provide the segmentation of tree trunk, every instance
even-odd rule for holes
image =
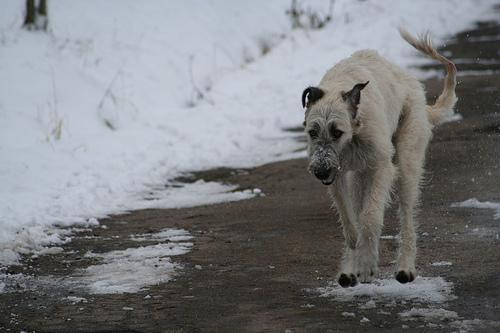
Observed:
[[[46,31],[48,26],[47,4],[47,0],[41,0],[39,1],[38,10],[38,15],[36,19],[36,21],[37,29]]]
[[[47,1],[45,0],[40,0],[38,8],[38,14],[43,16],[47,16]]]
[[[37,7],[34,0],[26,0],[26,13],[25,20],[23,25],[26,29],[31,30],[47,30],[48,24],[47,4],[47,0],[39,0]]]
[[[26,0],[26,14],[24,24],[23,26],[29,30],[33,30],[35,28],[36,12],[35,4],[34,0]]]

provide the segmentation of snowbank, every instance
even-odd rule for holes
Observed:
[[[102,217],[109,214],[145,207],[144,199],[151,192],[160,193],[168,181],[183,172],[222,166],[251,166],[290,157],[299,146],[283,128],[300,125],[303,114],[298,100],[304,86],[316,83],[328,67],[360,48],[374,48],[403,66],[416,62],[415,52],[398,37],[395,26],[402,25],[415,32],[430,30],[439,38],[470,26],[475,20],[493,15],[489,8],[494,1],[453,0],[445,1],[359,1],[335,0],[332,23],[320,31],[291,30],[285,12],[291,1],[195,1],[167,2],[158,0],[145,2],[126,0],[104,1],[94,0],[76,1],[50,0],[49,5],[50,33],[27,32],[21,29],[23,1],[7,1],[0,12],[0,204],[0,264],[16,263],[19,254],[44,245],[67,241],[65,234],[48,226],[86,224],[89,217]],[[172,207],[176,194],[155,201],[158,207]],[[191,192],[193,204],[213,194]],[[314,1],[315,6],[324,6],[325,1]]]

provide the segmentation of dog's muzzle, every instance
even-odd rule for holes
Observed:
[[[324,185],[330,185],[334,182],[335,178],[335,173],[334,173],[332,168],[327,168],[329,169],[318,169],[314,170],[314,176],[320,180]]]
[[[337,165],[336,158],[332,150],[321,146],[319,146],[310,157],[310,163],[308,168],[309,172],[322,182],[324,185],[328,185],[332,184],[335,180],[338,173],[339,169]]]

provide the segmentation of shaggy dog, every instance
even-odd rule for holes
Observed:
[[[434,105],[427,105],[423,85],[406,71],[388,61],[372,50],[362,50],[339,62],[325,74],[318,86],[305,89],[302,96],[302,103],[305,108],[305,129],[308,139],[309,169],[323,184],[328,185],[342,224],[345,238],[345,251],[338,278],[339,284],[344,287],[354,286],[357,282],[368,283],[378,274],[378,253],[385,208],[389,201],[394,182],[399,197],[400,235],[400,246],[397,262],[396,279],[403,284],[415,280],[416,237],[414,215],[419,199],[419,188],[423,173],[426,149],[431,137],[433,127],[452,115],[455,103],[456,69],[454,64],[435,50],[427,34],[418,40],[400,28],[400,35],[413,47],[445,65],[447,72],[444,89]]]

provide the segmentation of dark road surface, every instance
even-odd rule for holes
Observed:
[[[237,184],[244,188],[260,188],[267,195],[244,201],[184,209],[138,211],[100,221],[109,227],[82,233],[64,247],[63,253],[26,260],[24,266],[9,267],[9,272],[58,277],[71,275],[76,269],[91,264],[81,256],[88,251],[101,252],[131,247],[124,239],[127,235],[173,227],[187,229],[194,237],[192,252],[174,258],[185,266],[174,281],[150,287],[148,291],[129,294],[90,295],[60,287],[23,288],[0,295],[0,331],[73,332],[390,332],[456,332],[461,331],[500,332],[500,219],[495,219],[493,209],[451,208],[451,204],[472,198],[500,203],[500,75],[475,71],[500,68],[500,26],[483,22],[474,30],[457,36],[444,50],[452,59],[462,59],[457,64],[460,74],[457,92],[459,99],[457,110],[464,120],[447,123],[437,128],[428,152],[427,171],[419,220],[417,270],[421,277],[440,277],[453,283],[454,300],[432,306],[403,301],[393,308],[378,301],[374,309],[361,309],[359,302],[339,302],[330,297],[319,297],[317,290],[335,281],[343,242],[340,226],[326,194],[326,188],[306,173],[306,160],[300,159],[276,163],[237,173],[221,170],[202,173],[196,177]],[[434,319],[416,317],[406,320],[397,314],[412,308],[433,306],[456,312],[458,318]],[[389,278],[393,275],[396,241],[385,238],[381,243],[381,274]],[[396,235],[399,230],[394,205],[387,212],[383,235]],[[443,83],[438,79],[427,82],[430,99],[439,93]],[[62,297],[73,295],[86,297],[89,302],[73,304],[61,301]],[[123,236],[104,241],[84,235]],[[451,266],[430,266],[430,262],[449,261]],[[497,65],[484,66],[480,63],[484,58]],[[477,36],[497,37],[485,41]],[[370,321],[360,322],[364,316]]]

